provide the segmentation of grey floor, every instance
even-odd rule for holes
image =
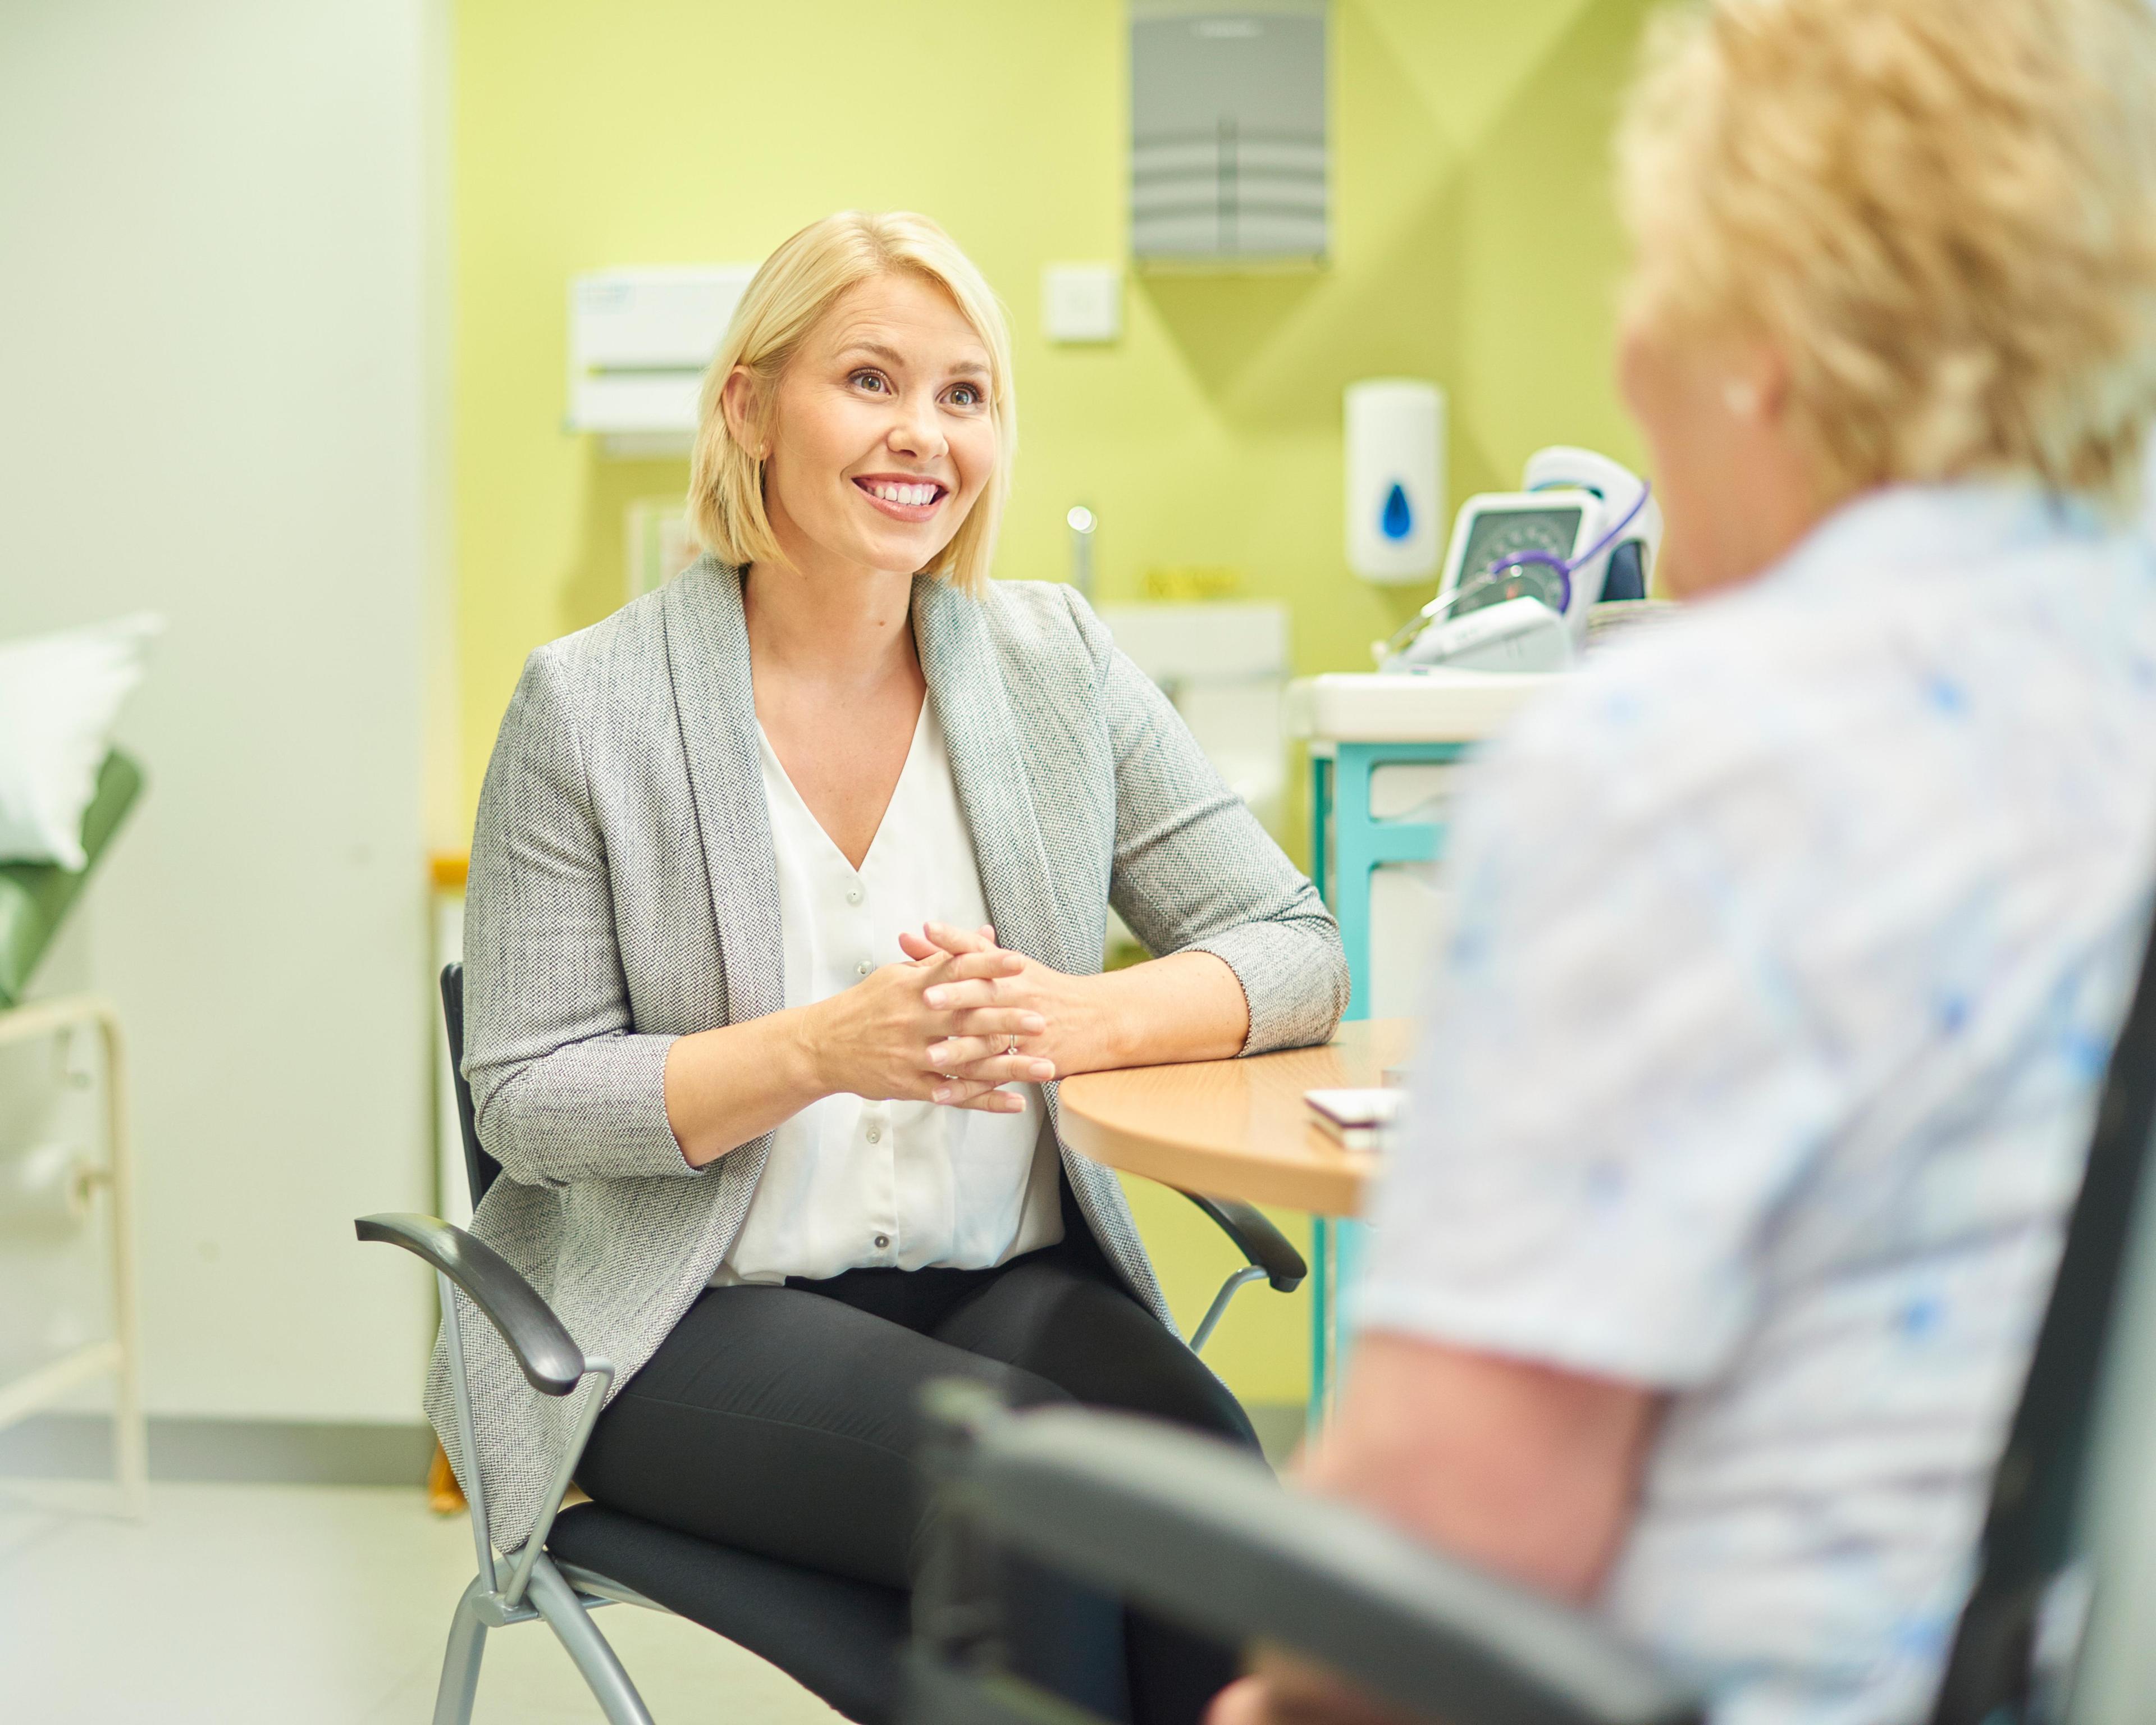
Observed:
[[[0,1480],[0,1712],[24,1725],[382,1725],[429,1719],[444,1631],[474,1563],[467,1522],[431,1517],[415,1489],[157,1483],[146,1520],[131,1523],[113,1513],[111,1488],[89,1482]],[[839,1717],[770,1666],[682,1620],[614,1605],[597,1615],[661,1725],[706,1720],[730,1725],[827,1725]],[[599,1718],[568,1661],[542,1625],[529,1624],[490,1635],[475,1718],[482,1725],[567,1725]]]

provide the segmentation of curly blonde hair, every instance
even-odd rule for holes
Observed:
[[[847,212],[828,216],[790,236],[763,262],[746,289],[704,379],[691,463],[688,519],[702,547],[722,561],[738,566],[782,558],[767,513],[762,460],[734,438],[721,403],[725,382],[737,367],[755,377],[760,411],[767,415],[778,380],[808,334],[840,295],[865,280],[907,273],[934,284],[947,295],[988,351],[990,408],[999,444],[997,471],[949,543],[926,570],[968,593],[978,592],[988,578],[1015,450],[1016,427],[1009,329],[1003,306],[982,275],[939,225],[919,213]]]
[[[1619,197],[1635,250],[1630,309],[1653,326],[1763,337],[1788,364],[1796,420],[1829,485],[1845,488],[1990,472],[2031,475],[2050,488],[2124,500],[2134,490],[2145,424],[2156,409],[2156,14],[2146,0],[1717,0],[1657,18],[1619,136]]]

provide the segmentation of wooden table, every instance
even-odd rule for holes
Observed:
[[[1315,1087],[1378,1087],[1384,1069],[1406,1059],[1413,1041],[1414,1021],[1399,1019],[1345,1023],[1328,1045],[1252,1057],[1084,1074],[1065,1079],[1060,1087],[1060,1130],[1072,1146],[1096,1162],[1192,1192],[1301,1209],[1322,1216],[1352,1217],[1358,1214],[1376,1159],[1372,1153],[1347,1150],[1310,1122],[1302,1093]]]

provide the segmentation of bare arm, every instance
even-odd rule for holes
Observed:
[[[1337,1415],[1309,1458],[1303,1476],[1315,1490],[1358,1502],[1448,1550],[1575,1603],[1590,1600],[1599,1590],[1632,1519],[1639,1480],[1661,1402],[1654,1389],[1380,1331],[1358,1342]]]
[[[680,1038],[670,1046],[664,1073],[664,1096],[668,1122],[689,1166],[701,1167],[740,1145],[752,1142],[826,1093],[818,1084],[805,1032],[808,1009],[795,1009]]]
[[[1209,952],[1195,951],[1173,954],[1096,976],[1060,978],[1068,998],[1068,1019],[1057,1069],[1064,1073],[1234,1057],[1242,1050],[1248,1035],[1250,1015],[1240,983],[1228,962]]]
[[[1314,1490],[1355,1501],[1450,1552],[1578,1604],[1598,1593],[1633,1521],[1640,1480],[1661,1407],[1659,1394],[1644,1387],[1378,1332],[1359,1341],[1337,1416],[1306,1461],[1303,1477]],[[1322,1672],[1270,1655],[1253,1676],[1224,1691],[1209,1716],[1209,1725],[1375,1725],[1394,1716]]]

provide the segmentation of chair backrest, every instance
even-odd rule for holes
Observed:
[[[1994,1484],[1980,1549],[1980,1570],[1961,1618],[1933,1716],[1934,1725],[2016,1722],[2047,1716],[2060,1699],[2047,1686],[2065,1681],[2076,1654],[2091,1580],[2085,1484],[2092,1470],[2098,1404],[2120,1306],[2152,1132],[2156,1132],[2156,925],[2152,927],[2135,993],[2110,1060],[2082,1187],[2070,1218],[2059,1269]]]
[[[475,1210],[501,1170],[501,1163],[482,1148],[476,1131],[474,1106],[470,1086],[462,1071],[464,1034],[463,966],[454,961],[444,967],[439,977],[444,1022],[457,1106],[457,1114],[470,1200]]]

